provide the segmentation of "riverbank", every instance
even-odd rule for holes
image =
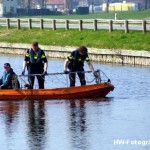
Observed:
[[[150,66],[150,51],[135,51],[131,50],[111,49],[113,50],[107,49],[89,48],[88,49],[89,55],[91,60],[101,62],[110,63],[129,64],[135,65]],[[48,57],[57,58],[61,58],[65,59],[69,55],[71,51],[75,50],[78,47],[62,46],[51,46],[43,45],[39,44],[40,48],[44,50],[47,56]],[[11,43],[6,43],[2,42],[4,43],[0,43],[0,53],[8,54],[12,54],[25,55],[27,49],[31,47],[31,45],[29,44]]]
[[[42,30],[34,28],[31,30],[27,28],[22,28],[19,30],[12,28],[8,30],[4,27],[0,27],[0,42],[17,43],[32,43],[32,41],[37,41],[41,44],[44,45],[48,45],[57,46],[57,45],[65,47],[66,46],[70,46],[77,47],[81,45],[84,45],[91,48],[106,49],[116,49],[143,50],[150,51],[150,45],[149,43],[150,39],[150,35],[148,31],[145,35],[139,31],[131,31],[127,34],[124,33],[124,31],[115,31],[111,32],[111,33],[105,30],[99,30],[95,31],[91,30],[84,30],[80,32],[76,29],[71,29],[66,31],[65,29],[59,29],[54,31],[50,29],[44,29]]]

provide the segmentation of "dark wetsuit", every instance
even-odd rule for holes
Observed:
[[[27,67],[28,73],[29,75],[32,74],[43,74],[44,70],[44,63],[48,62],[47,61],[47,59],[45,55],[44,51],[39,48],[38,49],[37,54],[31,49],[27,50],[27,52],[25,56],[24,61],[28,62],[27,63]],[[44,75],[37,75],[36,78],[37,76],[38,83],[39,85],[39,89],[44,89]],[[30,84],[30,88],[33,89],[34,84],[35,76],[30,76],[28,78]]]
[[[84,70],[84,61],[89,61],[89,59],[88,54],[81,56],[78,51],[79,50],[75,50],[75,52],[74,50],[68,58],[69,61],[68,68],[70,71],[71,72],[77,72],[78,76],[80,80],[81,86],[84,85],[86,85]],[[76,73],[70,73],[69,76],[70,82],[70,86],[75,86],[75,81]]]

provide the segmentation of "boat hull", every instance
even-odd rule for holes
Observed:
[[[82,86],[70,87],[64,88],[46,89],[12,89],[0,90],[0,100],[42,100],[59,99],[75,99],[86,98],[90,98],[105,97],[108,93],[114,89],[114,86],[109,83],[104,83],[102,84],[97,84]]]

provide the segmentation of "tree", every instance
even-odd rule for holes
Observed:
[[[64,1],[65,9],[66,13],[70,13],[70,11],[71,11],[73,6],[71,5],[73,4],[72,1],[73,0],[66,0]]]
[[[106,13],[110,12],[109,11],[109,0],[106,0]]]
[[[148,8],[148,4],[149,0],[145,0],[145,7],[146,11]]]
[[[88,6],[90,6],[91,4],[92,8],[92,13],[94,13],[94,0],[88,0]]]
[[[46,6],[46,0],[38,0],[40,7],[41,8],[45,8]]]
[[[18,0],[18,5],[22,8],[26,8],[30,9],[31,7],[31,1],[33,0]]]
[[[27,0],[27,8],[30,9],[31,9],[31,1],[33,0]]]

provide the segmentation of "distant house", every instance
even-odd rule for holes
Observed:
[[[124,2],[129,3],[133,3],[137,4],[141,6],[141,8],[145,8],[146,6],[146,1],[147,1],[147,8],[150,8],[150,1],[148,0],[114,0],[110,0],[111,3],[114,2],[112,3],[117,2],[122,2],[120,3]]]
[[[17,6],[17,0],[0,0],[0,17],[8,16],[16,14]]]
[[[65,12],[69,10],[72,10],[78,6],[79,6],[79,4],[80,0],[46,0],[46,8],[53,10],[56,10]],[[86,1],[88,0],[83,0]]]
[[[145,8],[146,6],[146,0],[124,0],[127,2],[131,2],[140,4],[142,8]],[[147,7],[149,10],[150,6],[150,1],[148,0],[147,1]]]
[[[64,7],[65,3],[64,1],[66,0],[47,0],[46,3],[46,8],[47,8],[51,10],[57,10],[55,9],[59,10],[63,10],[65,6]]]

